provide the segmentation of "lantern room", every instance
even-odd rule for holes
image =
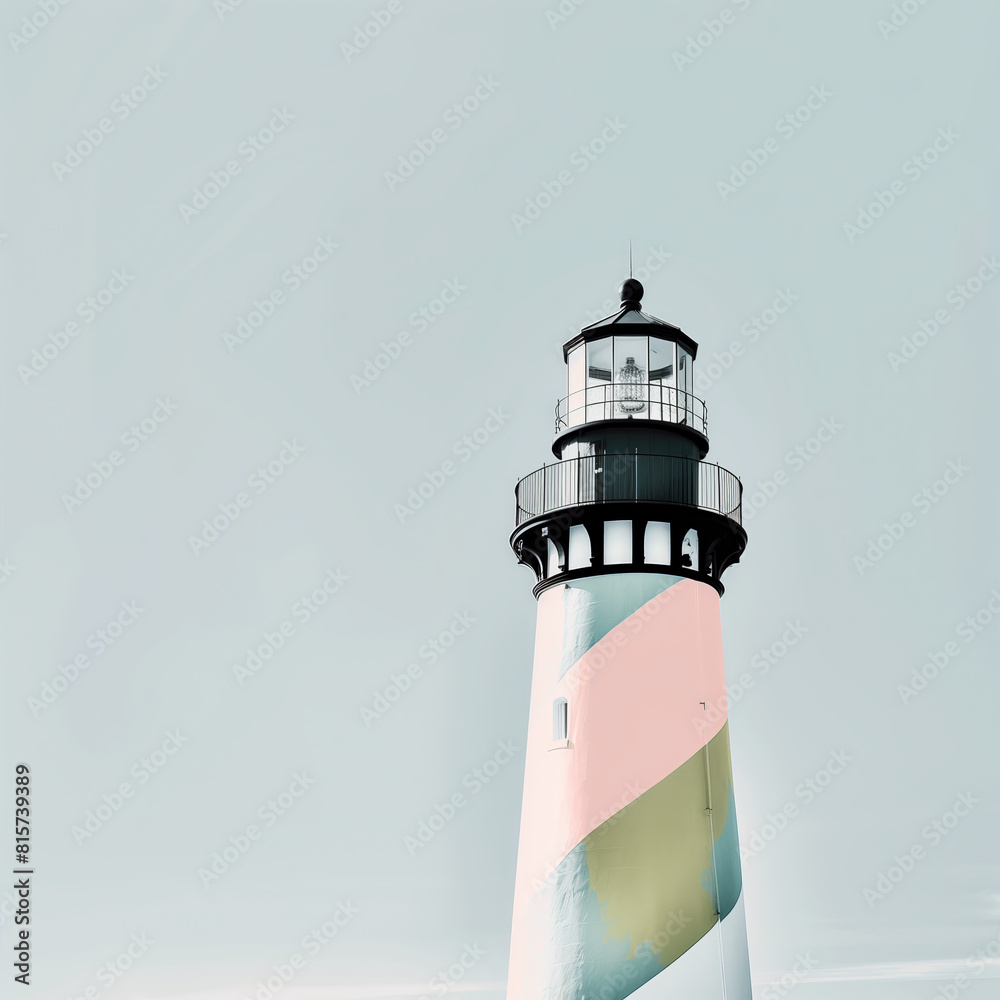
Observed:
[[[699,345],[678,328],[641,310],[642,283],[629,277],[621,286],[621,308],[614,314],[584,328],[563,347],[568,375],[568,393],[556,406],[556,434],[551,446],[557,460],[520,479],[515,489],[517,526],[511,540],[520,561],[531,565],[537,576],[536,592],[578,577],[606,573],[608,567],[628,567],[628,572],[666,572],[701,580],[722,591],[721,573],[740,556],[747,538],[740,524],[742,484],[731,472],[704,460],[709,449],[705,403],[694,394],[694,363]]]
[[[679,329],[641,310],[642,284],[631,277],[621,285],[622,306],[619,312],[582,329],[579,335],[563,346],[568,373],[567,395],[556,405],[556,434],[591,423],[609,421],[653,421],[687,428],[702,437],[707,436],[707,414],[704,402],[694,395],[693,365],[698,345]]]

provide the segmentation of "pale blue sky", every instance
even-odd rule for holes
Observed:
[[[759,992],[808,956],[813,967],[793,991],[802,1000],[930,998],[1000,933],[996,717],[998,625],[957,632],[1000,585],[995,565],[997,294],[989,261],[997,246],[997,9],[985,1],[919,4],[892,30],[892,2],[565,3],[475,3],[397,0],[365,49],[345,50],[382,2],[70,2],[46,23],[37,0],[16,0],[0,18],[4,34],[2,479],[0,619],[5,641],[3,759],[34,768],[36,995],[240,999],[298,952],[304,959],[283,999],[421,996],[463,954],[472,964],[458,989],[501,998],[507,958],[523,759],[518,753],[413,857],[404,840],[507,742],[523,747],[534,627],[531,579],[508,551],[515,480],[548,460],[554,400],[565,392],[560,344],[615,298],[631,238],[648,309],[699,341],[714,459],[742,476],[748,496],[783,471],[787,481],[748,519],[749,548],[726,578],[722,626],[734,697],[730,727],[743,843],[792,802],[796,817],[744,866],[751,961]],[[896,687],[951,641],[961,652],[906,704]],[[401,521],[395,506],[450,459],[455,470],[419,511]],[[871,907],[864,893],[916,844],[926,855]],[[72,832],[126,781],[131,792],[90,837]],[[969,792],[979,801],[937,844],[923,834]],[[145,935],[153,941],[121,979],[97,972]],[[412,686],[372,722],[376,697],[413,663]],[[792,621],[807,630],[765,673],[759,651],[779,642]],[[969,969],[969,1000],[993,996],[997,964]],[[198,876],[232,840],[249,846],[216,881]],[[810,801],[805,790],[836,752],[853,760]],[[906,527],[871,567],[855,560],[906,514]],[[901,363],[889,357],[942,309],[938,330]],[[358,910],[333,939],[305,947],[341,906]],[[88,665],[43,703],[44,690],[82,654]],[[462,620],[465,630],[438,656],[426,644]],[[493,410],[505,416],[476,451],[468,446]],[[77,505],[63,497],[92,472],[98,485]],[[760,320],[779,294],[795,300],[775,323]],[[274,656],[253,668],[246,650],[268,642]],[[32,14],[42,26],[30,40],[11,41]],[[144,609],[112,628],[125,602]]]

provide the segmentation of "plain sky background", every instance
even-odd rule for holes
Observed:
[[[484,952],[456,990],[503,996],[524,757],[519,753],[414,857],[403,842],[506,740],[524,746],[534,626],[532,579],[509,552],[514,481],[551,459],[552,406],[565,389],[560,344],[615,300],[631,237],[637,270],[655,250],[668,259],[644,280],[646,310],[680,326],[701,345],[696,370],[718,375],[706,389],[713,459],[742,476],[748,497],[784,471],[785,480],[746,522],[750,543],[723,600],[733,754],[743,844],[790,802],[797,815],[744,868],[751,960],[759,992],[806,956],[815,967],[793,992],[801,1000],[929,998],[963,971],[974,974],[967,998],[994,997],[1000,964],[975,975],[964,963],[1000,934],[997,623],[966,641],[955,630],[997,587],[998,282],[987,282],[960,310],[948,296],[997,251],[997,6],[910,0],[889,33],[890,1],[627,3],[541,3],[408,0],[362,52],[343,49],[383,3],[244,0],[227,12],[208,0],[72,1],[15,51],[9,34],[41,7],[17,0],[2,12],[3,132],[0,544],[3,651],[2,823],[10,831],[14,762],[33,767],[34,996],[239,1000],[347,901],[360,912],[279,994],[288,1000],[418,996],[472,944]],[[219,880],[205,887],[197,873],[303,771],[316,781]],[[233,670],[333,569],[349,580],[252,678]],[[145,610],[51,705],[29,706],[127,601]],[[243,490],[253,499],[221,537],[196,554],[188,539]],[[907,705],[897,687],[948,641],[961,652]],[[72,830],[125,780],[135,793],[93,836],[78,844]],[[272,316],[234,349],[223,338],[274,288],[288,293]],[[71,512],[62,496],[118,448],[126,462]],[[426,668],[392,707],[367,725],[361,712],[412,662]],[[402,524],[395,506],[451,458],[456,474]],[[18,370],[74,318],[80,333],[26,385]],[[246,483],[288,440],[305,449],[262,494]],[[76,310],[119,269],[135,277],[90,324]],[[180,208],[232,159],[242,168],[200,213],[185,220]],[[863,892],[916,844],[925,855],[873,906]],[[133,453],[120,440],[167,396],[177,410]],[[966,792],[979,802],[936,847],[922,833]],[[188,741],[143,785],[130,772],[177,729]],[[418,655],[459,613],[476,620],[435,665]],[[96,973],[145,933],[154,943],[111,988]],[[437,128],[447,139],[401,184],[385,176]],[[150,67],[167,75],[124,120],[111,107]],[[948,321],[895,371],[889,355],[942,308]],[[323,238],[339,245],[298,290],[281,281]],[[52,166],[105,117],[114,127],[70,173]],[[276,108],[295,118],[249,163],[239,145],[267,125]],[[752,658],[781,639],[790,620],[809,630],[765,675]],[[795,304],[754,342],[740,331],[782,292]],[[811,803],[800,790],[837,751],[853,760]],[[462,294],[423,330],[409,319],[451,280]],[[412,338],[369,386],[351,380],[404,330]],[[907,512],[910,527],[868,568],[854,559]],[[527,226],[515,219],[563,170],[573,181]],[[863,233],[844,231],[896,179],[906,186]],[[483,80],[494,90],[456,129],[443,116]],[[454,450],[494,409],[505,422],[467,459]],[[831,95],[789,135],[777,125],[814,93]],[[950,130],[951,138],[914,181],[903,164]],[[933,502],[913,500],[952,464],[968,469]],[[13,995],[10,916],[0,928],[3,995]],[[769,158],[730,193],[717,187],[762,147]],[[827,420],[839,428],[805,463],[792,457]],[[619,135],[590,161],[579,157],[612,120]],[[715,27],[709,46],[678,66],[691,37]]]

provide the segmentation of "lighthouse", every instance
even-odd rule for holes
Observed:
[[[731,761],[720,617],[723,572],[743,553],[748,538],[741,524],[741,483],[734,474],[705,460],[709,447],[706,404],[692,392],[697,345],[685,332],[642,310],[643,285],[631,277],[621,285],[621,308],[564,344],[568,394],[556,404],[553,461],[518,481],[512,547],[518,560],[534,571],[537,618],[507,993],[507,1000],[752,1000]]]

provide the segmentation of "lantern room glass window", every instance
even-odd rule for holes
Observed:
[[[688,425],[704,431],[704,405],[694,397],[693,358],[683,346],[665,336],[632,333],[627,331],[579,344],[567,353],[568,395],[557,407],[557,428],[577,427],[588,422],[615,419],[647,419]]]
[[[691,357],[686,350],[678,345],[677,380],[677,387],[679,391],[678,406],[678,412],[674,420],[679,423],[693,423],[692,414],[692,400],[690,395],[693,391],[693,382],[692,361]]]
[[[650,419],[677,422],[676,366],[676,346],[674,342],[650,337],[649,345]]]
[[[593,341],[586,345],[587,351],[587,395],[586,418],[589,421],[611,418],[613,363],[612,338],[608,337]]]
[[[567,426],[576,426],[583,423],[586,415],[585,404],[586,376],[586,344],[580,344],[569,352],[567,359],[568,369],[568,375]]]

